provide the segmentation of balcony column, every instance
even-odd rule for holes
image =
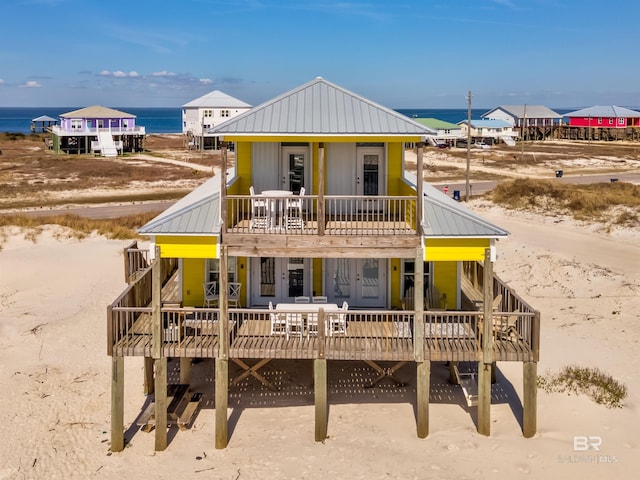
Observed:
[[[319,142],[318,174],[318,202],[317,209],[318,235],[323,236],[325,233],[325,203],[324,199],[325,183],[325,147],[323,142]]]
[[[221,149],[220,184],[220,215],[222,222],[221,228],[223,235],[227,233],[227,203],[226,199],[227,193],[226,188],[227,154],[227,142],[223,141],[221,144]]]
[[[229,379],[228,375],[229,345],[228,292],[228,247],[225,245],[220,245],[220,267],[219,310],[218,324],[219,330],[218,334],[219,346],[218,356],[215,360],[215,413],[216,417],[215,440],[215,449],[221,449],[226,448],[228,441],[228,397]]]
[[[423,217],[423,187],[424,165],[423,158],[424,142],[417,142],[417,176],[416,187],[417,193],[416,216],[416,232],[420,237],[422,234],[421,224]]]
[[[490,249],[488,247],[485,251],[483,286],[483,316],[481,338],[481,352],[478,367],[478,433],[488,436],[490,435],[491,379],[491,370],[494,356],[493,351],[493,267],[491,259]]]
[[[429,407],[430,385],[430,359],[425,359],[424,350],[425,345],[424,298],[424,255],[422,247],[417,247],[414,264],[414,316],[413,327],[414,357],[417,364],[416,400],[417,408],[417,436],[420,438],[427,438],[429,430]]]

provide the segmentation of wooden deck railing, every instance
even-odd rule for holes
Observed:
[[[124,248],[124,261],[125,281],[129,283],[150,266],[150,253],[148,249],[144,249],[138,248],[137,240],[133,240],[128,246]]]
[[[356,236],[401,235],[416,235],[416,198],[399,196],[325,196],[320,199],[317,195],[291,196],[264,196],[228,195],[227,213],[228,217],[227,229],[228,233],[261,233],[299,235],[352,235]],[[291,206],[290,201],[298,201],[300,206]],[[324,216],[320,219],[317,212],[324,212]]]

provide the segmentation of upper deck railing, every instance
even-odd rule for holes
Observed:
[[[357,235],[361,236],[382,235],[416,235],[416,198],[404,196],[353,196],[329,195],[325,196],[311,195],[280,195],[276,196],[262,195],[253,196],[239,195],[228,195],[227,200],[227,233],[260,233],[298,235]]]
[[[97,128],[93,127],[91,128],[87,127],[81,128],[64,128],[59,125],[49,127],[49,130],[54,134],[60,136],[87,135],[96,135],[100,132],[107,132],[113,135],[144,135],[146,131],[144,126],[124,127],[107,127]]]

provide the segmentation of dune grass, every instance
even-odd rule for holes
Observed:
[[[623,182],[583,184],[567,184],[552,180],[518,179],[500,183],[489,195],[493,202],[510,209],[520,209],[551,212],[568,213],[578,220],[586,220],[599,221],[606,219],[611,220],[613,224],[624,225],[633,225],[638,223],[640,214],[640,186]],[[613,212],[615,207],[622,207]],[[612,220],[611,215],[616,215]]]
[[[586,394],[598,404],[602,404],[609,408],[622,408],[622,403],[627,395],[627,387],[622,383],[597,368],[581,367],[573,365],[565,367],[556,374],[548,374],[546,377],[538,376],[538,386],[548,393],[561,393],[566,392],[569,394]]]

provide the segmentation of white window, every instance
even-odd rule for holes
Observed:
[[[613,125],[614,124],[614,120],[613,118],[609,118],[609,125]]]
[[[228,110],[221,110],[220,115],[222,117],[229,117],[230,115],[230,111]]]
[[[71,129],[74,130],[78,130],[82,129],[82,120],[80,119],[72,119],[71,122]]]
[[[414,297],[413,290],[414,284],[415,262],[414,260],[408,260],[403,260],[402,281],[402,298],[409,297]],[[429,286],[430,276],[430,262],[424,262],[424,283],[423,290],[425,295],[427,294],[427,290]]]
[[[219,259],[207,259],[206,266],[205,278],[205,282],[209,282],[214,281],[219,283],[220,279],[219,263]],[[237,257],[228,257],[228,282],[237,282]]]
[[[203,115],[205,117],[212,117],[213,115],[213,111],[209,109],[205,109],[207,110],[204,110]]]
[[[602,119],[600,116],[598,119],[598,124],[602,124]]]
[[[624,125],[625,121],[624,123],[624,118],[618,118],[618,124],[620,125]]]

